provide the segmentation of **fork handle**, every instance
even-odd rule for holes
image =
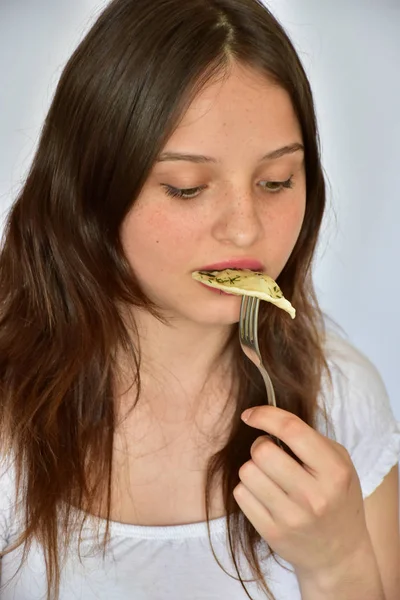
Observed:
[[[259,370],[263,378],[266,388],[268,400],[268,404],[272,405],[276,407],[276,401],[274,389],[270,378],[268,373],[265,369],[261,363],[259,366]]]
[[[263,378],[266,387],[268,402],[269,405],[276,407],[276,399],[274,389],[270,378],[268,373],[265,369],[261,363],[259,366],[259,370]],[[271,438],[279,447],[283,448],[281,441],[275,436],[270,435]]]

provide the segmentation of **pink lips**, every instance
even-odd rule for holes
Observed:
[[[210,265],[204,266],[197,270],[201,271],[205,271],[220,270],[232,268],[245,269],[250,269],[256,271],[263,271],[265,266],[259,261],[254,259],[246,258],[235,258]]]

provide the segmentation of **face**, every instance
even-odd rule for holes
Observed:
[[[206,156],[211,160],[186,160],[166,156],[156,162],[146,183],[121,228],[121,237],[125,252],[144,292],[171,317],[206,325],[233,324],[239,320],[241,296],[217,294],[191,278],[191,273],[205,266],[233,258],[252,258],[261,261],[265,273],[276,279],[284,267],[294,247],[302,226],[306,200],[304,154],[302,149],[274,158],[264,156],[284,147],[302,143],[301,131],[288,94],[261,75],[236,64],[226,79],[213,82],[195,98],[165,146],[159,158],[167,153]]]

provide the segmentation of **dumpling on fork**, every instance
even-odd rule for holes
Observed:
[[[284,298],[283,294],[277,283],[270,277],[264,273],[245,269],[237,269],[232,268],[219,271],[196,271],[192,272],[192,278],[204,284],[231,294],[252,296],[271,303],[284,310],[294,319],[296,314],[295,309],[288,300]]]

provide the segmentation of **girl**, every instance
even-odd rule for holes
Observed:
[[[290,40],[270,12],[257,0],[113,0],[69,60],[59,83],[28,178],[7,219],[0,261],[1,294],[0,363],[1,476],[0,481],[1,599],[218,599],[334,600],[363,598],[394,600],[399,595],[398,472],[400,433],[379,375],[366,357],[326,328],[313,291],[311,266],[325,204],[325,191],[312,96],[307,78]],[[258,329],[260,349],[276,390],[277,407],[267,407],[265,387],[257,368],[243,355],[237,335],[241,297],[217,293],[193,280],[192,271],[227,267],[250,268],[273,276],[297,311],[296,319],[262,301]],[[240,417],[249,406],[255,408],[247,422]],[[274,445],[268,434],[278,437],[285,446]]]

